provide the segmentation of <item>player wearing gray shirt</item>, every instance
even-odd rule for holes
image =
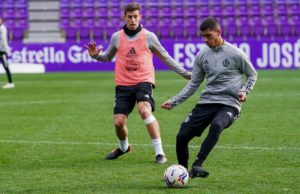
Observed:
[[[195,59],[191,79],[181,92],[162,104],[162,108],[169,110],[178,105],[194,94],[206,77],[207,82],[205,88],[202,92],[198,103],[182,124],[177,137],[176,148],[178,163],[187,168],[189,155],[188,144],[191,139],[196,136],[201,136],[206,127],[210,125],[208,134],[203,142],[196,158],[190,170],[190,177],[200,177],[204,178],[209,175],[208,171],[201,167],[203,163],[217,142],[222,131],[226,128],[230,126],[239,115],[241,110],[241,103],[246,101],[248,95],[253,88],[257,79],[257,73],[250,61],[240,49],[222,39],[220,25],[214,18],[208,18],[200,25],[201,35],[208,47],[202,49]],[[246,80],[243,84],[243,75],[246,75]]]
[[[0,16],[0,62],[2,63],[6,73],[8,81],[5,85],[2,86],[3,89],[7,89],[14,88],[15,86],[12,80],[11,72],[10,71],[8,61],[7,59],[9,54],[10,54],[10,49],[8,45],[8,42],[7,37],[8,37],[7,33],[7,29],[5,25],[3,24],[2,19]]]

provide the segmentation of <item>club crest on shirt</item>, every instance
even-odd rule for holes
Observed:
[[[224,67],[228,67],[230,65],[230,61],[227,59],[226,59],[222,62]]]

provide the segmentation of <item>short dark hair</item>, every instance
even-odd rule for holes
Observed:
[[[124,9],[124,14],[125,16],[127,12],[130,12],[138,10],[140,13],[141,11],[141,6],[137,3],[129,3]]]
[[[203,31],[208,30],[206,29],[214,30],[218,30],[216,29],[220,28],[220,24],[219,23],[216,19],[212,17],[209,17],[204,20],[202,22],[200,26],[200,30]]]

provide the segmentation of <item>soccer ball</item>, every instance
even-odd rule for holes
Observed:
[[[169,188],[179,188],[183,187],[187,185],[189,179],[189,175],[187,170],[186,169],[186,168],[181,165],[177,164],[173,164],[166,169],[164,173],[164,180],[166,184]]]

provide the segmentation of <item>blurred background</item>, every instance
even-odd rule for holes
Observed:
[[[182,65],[189,70],[192,66],[192,60],[201,47],[201,39],[199,35],[199,27],[202,20],[209,16],[213,16],[220,22],[224,38],[228,41],[235,43],[244,50],[258,69],[298,69],[300,65],[299,53],[300,17],[300,0],[214,0],[138,0],[134,1],[128,0],[84,0],[2,0],[0,4],[0,13],[9,31],[9,39],[13,52],[10,57],[13,72],[20,68],[20,64],[26,64],[36,68],[38,64],[43,66],[45,71],[92,71],[113,70],[112,63],[99,64],[88,57],[83,45],[94,39],[100,47],[106,48],[113,32],[120,30],[124,23],[122,19],[124,6],[131,2],[141,3],[143,19],[141,23],[146,28],[156,34],[169,53]],[[166,70],[159,60],[155,60],[156,69]]]

